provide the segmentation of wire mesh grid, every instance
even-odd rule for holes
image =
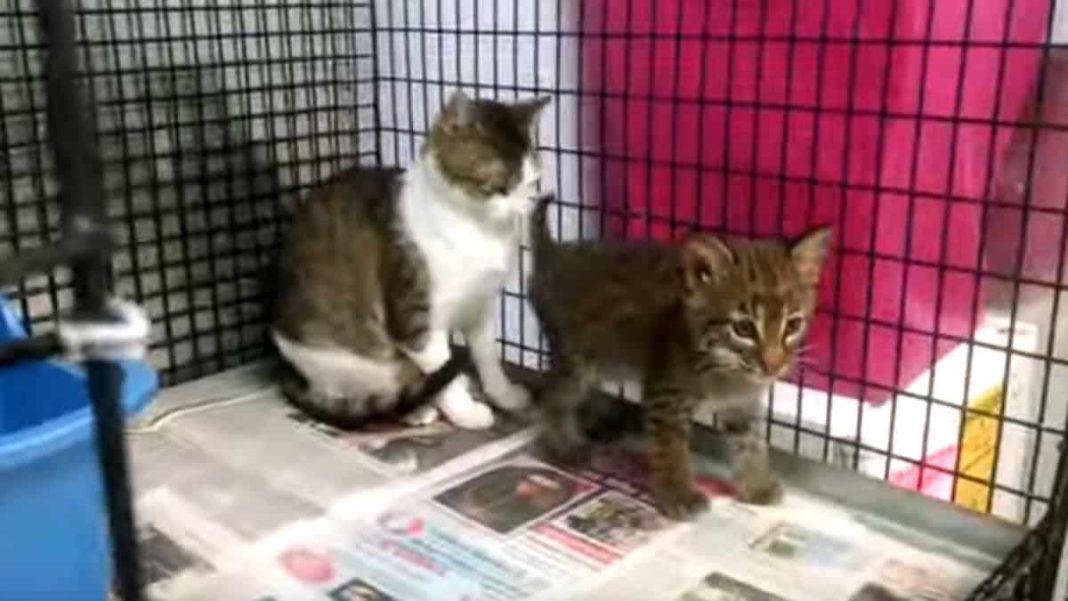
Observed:
[[[372,157],[374,119],[371,80],[373,68],[369,4],[356,2],[258,2],[226,3],[103,0],[78,3],[78,23],[87,94],[94,104],[109,208],[122,247],[113,266],[117,292],[143,304],[157,325],[150,358],[170,384],[261,358],[266,350],[260,283],[262,267],[270,262],[286,208],[301,191],[345,164]],[[51,201],[55,189],[44,139],[44,103],[40,45],[32,2],[21,0],[0,7],[0,177],[5,215],[0,232],[4,253],[32,248],[56,237],[58,212]],[[65,275],[29,280],[20,290],[21,309],[32,329],[48,329],[55,314],[71,306],[69,280]]]
[[[406,163],[417,152],[430,117],[455,85],[501,99],[550,92],[555,99],[539,131],[549,175],[543,184],[561,195],[555,233],[564,238],[583,236],[673,237],[695,226],[736,234],[797,234],[803,221],[832,223],[839,243],[830,287],[823,290],[824,352],[791,384],[775,390],[769,436],[780,446],[1022,522],[1036,523],[1049,500],[1063,427],[1064,339],[1058,336],[1064,241],[1064,193],[1037,182],[1052,166],[1044,156],[1063,128],[1042,96],[1056,95],[1053,5],[1007,1],[982,9],[995,17],[979,19],[973,3],[891,2],[821,2],[804,8],[797,2],[631,2],[382,2],[377,9],[381,157],[388,163]],[[535,320],[524,304],[523,268],[502,298],[503,352],[509,361],[538,367],[543,356]],[[1043,236],[1053,251],[1043,258],[1026,240]]]
[[[777,446],[1024,523],[1036,524],[1050,498],[1064,425],[1065,346],[1061,302],[1065,232],[1064,191],[1041,179],[1064,125],[1056,116],[1061,46],[1051,42],[1057,27],[1053,3],[1005,1],[977,8],[976,2],[653,2],[461,1],[378,3],[376,11],[380,153],[385,163],[405,164],[415,156],[430,119],[455,86],[502,100],[550,92],[555,98],[540,127],[546,186],[559,195],[554,233],[560,237],[673,238],[695,227],[741,235],[796,235],[805,224],[832,223],[838,244],[823,294],[821,352],[772,396],[769,435]],[[537,368],[544,359],[537,323],[524,301],[527,259],[501,299],[502,352],[509,361]]]
[[[171,384],[267,356],[261,274],[271,261],[291,203],[305,190],[351,162],[406,164],[415,156],[433,116],[454,88],[502,100],[547,93],[554,98],[539,128],[545,188],[557,192],[554,229],[560,237],[672,238],[694,228],[745,235],[792,235],[814,222],[834,225],[836,245],[821,298],[817,348],[792,380],[773,390],[768,436],[779,447],[1033,526],[1047,511],[1065,429],[1068,352],[1062,295],[1068,226],[1068,181],[1059,162],[1068,149],[1068,66],[1054,0],[757,0],[423,0],[348,2],[90,0],[78,4],[80,46],[105,166],[106,193],[122,245],[113,266],[117,290],[145,305],[156,325],[151,359]],[[8,0],[0,15],[0,254],[36,247],[57,235],[54,187],[45,146],[40,47],[30,0]],[[538,325],[525,301],[526,255],[500,301],[501,349],[508,362],[540,368],[546,356]],[[27,280],[16,295],[29,326],[39,332],[72,303],[68,278],[64,274]]]

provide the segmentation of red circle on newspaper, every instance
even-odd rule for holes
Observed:
[[[297,580],[310,583],[322,583],[331,580],[334,576],[334,571],[331,560],[323,554],[302,547],[285,550],[279,557],[279,561],[286,571]]]
[[[422,534],[425,529],[425,524],[422,518],[401,512],[387,512],[378,518],[378,522],[379,526],[388,532],[396,536],[417,536]]]
[[[713,498],[729,496],[735,496],[737,493],[737,488],[733,483],[711,476],[697,476],[696,483],[699,489],[708,496]]]

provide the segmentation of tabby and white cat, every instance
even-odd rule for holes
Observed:
[[[535,269],[531,279],[531,300],[546,333],[552,355],[551,373],[537,403],[543,415],[543,438],[549,449],[562,458],[580,459],[592,438],[603,438],[607,423],[587,423],[612,416],[603,410],[589,411],[588,393],[598,380],[609,378],[638,379],[642,382],[645,428],[650,438],[651,487],[663,514],[676,519],[689,518],[707,507],[707,499],[694,486],[689,450],[689,433],[693,409],[700,402],[711,402],[732,443],[732,464],[741,499],[756,503],[774,503],[781,491],[770,465],[760,423],[761,399],[771,384],[788,370],[801,346],[815,308],[817,287],[829,240],[829,229],[815,229],[791,243],[773,239],[729,240],[709,235],[694,235],[682,243],[579,242],[557,244],[551,240],[545,222],[547,199],[542,200],[531,221]]]
[[[357,427],[370,418],[406,412],[410,421],[427,422],[437,415],[428,398],[458,427],[487,428],[495,421],[491,408],[473,397],[470,382],[450,350],[449,335],[454,329],[464,334],[484,392],[499,407],[514,411],[528,404],[529,392],[508,380],[502,369],[495,340],[493,302],[515,260],[523,222],[533,206],[540,169],[535,140],[538,117],[548,97],[511,104],[470,98],[458,90],[435,120],[419,157],[407,170],[353,167],[312,192],[299,206],[282,252],[274,310],[273,339],[288,368],[282,387],[292,403],[318,419],[345,428]]]

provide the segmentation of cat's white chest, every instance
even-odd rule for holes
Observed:
[[[478,318],[477,314],[488,300],[497,294],[509,272],[513,245],[502,239],[478,235],[474,232],[450,229],[440,232],[440,236],[431,237],[423,248],[433,281],[432,307],[445,321],[444,325],[456,327]]]
[[[407,231],[426,259],[431,281],[431,305],[433,320],[441,326],[451,328],[466,326],[479,317],[487,302],[497,294],[511,269],[518,243],[518,225],[508,229],[487,228],[467,213],[455,210],[430,196],[434,192],[420,185],[418,180],[409,180],[401,197],[402,214]]]

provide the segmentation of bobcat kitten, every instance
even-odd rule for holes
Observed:
[[[436,405],[456,426],[485,429],[494,423],[491,408],[473,398],[468,379],[450,357],[449,331],[463,332],[484,391],[500,407],[514,411],[528,404],[528,391],[510,382],[502,370],[495,341],[493,302],[515,258],[524,219],[533,206],[540,167],[534,140],[538,117],[548,97],[511,104],[470,98],[458,90],[435,120],[418,158],[407,170],[355,167],[311,192],[297,210],[281,256],[272,334],[277,347],[289,368],[282,387],[292,403],[316,418],[344,428],[356,427],[368,419],[407,410],[409,421],[428,421],[437,413],[422,400],[436,394]]]
[[[757,503],[776,502],[781,490],[770,465],[760,423],[761,398],[775,379],[786,373],[798,352],[815,308],[817,287],[829,240],[829,229],[817,228],[791,243],[770,239],[732,241],[709,235],[694,235],[683,243],[552,242],[545,221],[547,202],[544,198],[532,218],[532,234],[535,269],[531,279],[531,301],[546,333],[552,355],[552,369],[537,402],[543,416],[543,441],[558,455],[576,458],[589,443],[589,431],[598,427],[579,418],[590,389],[600,378],[638,378],[642,381],[645,428],[650,438],[651,487],[662,513],[677,520],[690,517],[707,507],[707,498],[694,487],[689,450],[691,412],[699,402],[712,402],[732,444],[732,466],[742,500]]]

